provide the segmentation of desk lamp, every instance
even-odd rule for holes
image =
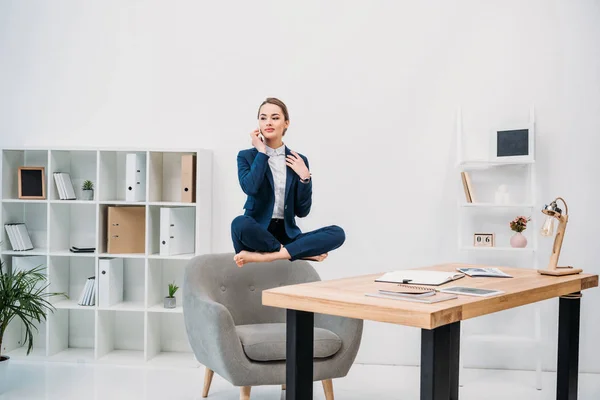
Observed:
[[[555,219],[559,221],[559,223],[552,250],[550,261],[546,270],[539,269],[538,272],[544,275],[560,276],[580,273],[583,269],[575,269],[571,266],[557,266],[558,260],[560,253],[568,219],[568,207],[564,199],[558,196],[556,199],[542,209],[542,213],[546,214],[547,216],[542,228],[541,233],[542,236],[552,236],[554,231],[554,225]],[[561,200],[564,204],[565,210],[564,215],[561,210],[557,205],[557,200]]]

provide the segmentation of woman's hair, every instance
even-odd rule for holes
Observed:
[[[260,105],[258,110],[257,117],[258,119],[260,116],[260,110],[263,105],[268,103],[271,104],[279,106],[281,108],[284,115],[284,119],[285,121],[289,121],[289,115],[287,107],[282,101],[278,99],[273,97],[269,97],[264,101]],[[285,135],[287,128],[283,130],[283,135]]]

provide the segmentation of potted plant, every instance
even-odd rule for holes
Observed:
[[[517,248],[522,248],[526,247],[527,243],[527,238],[521,233],[526,229],[528,221],[532,220],[528,217],[521,216],[517,216],[517,217],[509,223],[511,230],[517,232],[511,237],[510,242],[511,246]]]
[[[48,293],[46,290],[49,284],[45,283],[46,277],[42,265],[30,270],[24,270],[13,273],[4,270],[4,264],[0,259],[0,383],[6,382],[5,376],[9,357],[2,354],[4,334],[11,321],[16,318],[23,323],[25,331],[25,341],[27,345],[27,356],[33,349],[34,331],[38,330],[36,324],[45,321],[48,310],[54,312],[55,308],[46,298],[57,295],[63,295],[68,298],[65,293]]]
[[[93,200],[94,196],[93,186],[93,182],[89,180],[85,180],[83,183],[82,188],[82,199],[85,200]]]
[[[176,299],[174,296],[177,291],[180,288],[173,282],[174,283],[169,283],[168,288],[169,295],[165,297],[164,302],[164,308],[175,308],[176,306]]]

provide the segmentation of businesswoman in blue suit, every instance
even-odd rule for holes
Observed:
[[[323,261],[331,251],[341,246],[345,240],[345,234],[342,228],[334,225],[303,233],[296,224],[295,217],[303,218],[309,214],[312,203],[312,181],[307,157],[289,149],[282,140],[289,126],[289,114],[286,106],[280,99],[268,98],[259,106],[258,117],[259,127],[250,134],[253,148],[240,151],[237,157],[239,183],[247,198],[244,206],[245,212],[233,220],[231,227],[232,240],[236,254],[233,258],[239,267],[252,262],[268,262],[280,259],[296,260],[305,259],[316,261]]]

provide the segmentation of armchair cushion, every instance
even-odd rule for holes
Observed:
[[[256,361],[281,361],[286,359],[286,323],[263,323],[261,324],[249,324],[236,326],[236,331],[240,339],[244,352],[249,359]],[[340,349],[342,345],[342,341],[338,335],[329,330],[321,328],[314,328],[314,358],[327,358],[337,353]]]

